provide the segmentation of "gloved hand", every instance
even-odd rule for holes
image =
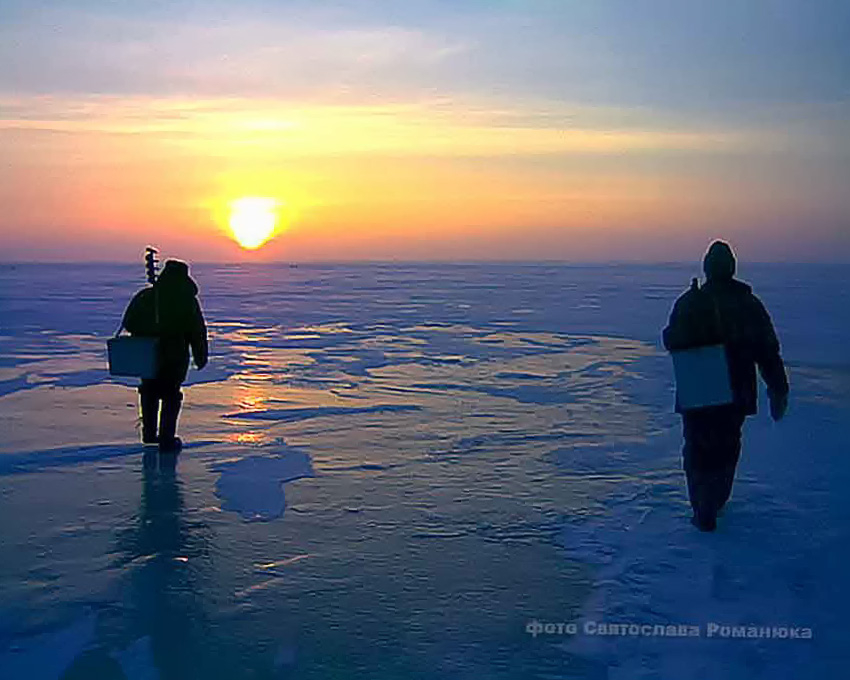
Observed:
[[[788,393],[777,393],[769,390],[768,394],[770,405],[770,411],[772,419],[777,422],[783,418],[786,412],[788,404]]]

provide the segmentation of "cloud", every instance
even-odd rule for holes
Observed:
[[[0,91],[22,93],[174,94],[208,96],[308,97],[314,93],[345,92],[353,87],[380,87],[383,77],[392,82],[397,74],[424,71],[461,55],[472,48],[466,41],[446,38],[419,29],[393,25],[351,26],[329,26],[311,23],[310,14],[264,20],[262,16],[231,12],[216,16],[202,15],[189,21],[160,18],[129,17],[54,8],[24,21],[7,23],[0,31],[0,63],[10,66],[0,72]]]
[[[73,133],[79,135],[146,135],[151,141],[183,145],[203,156],[210,149],[260,157],[267,155],[291,157],[390,154],[454,157],[473,156],[515,156],[545,154],[624,154],[656,151],[721,152],[757,148],[768,141],[751,132],[716,129],[660,127],[620,111],[618,126],[612,111],[602,110],[595,118],[593,110],[555,106],[549,109],[528,109],[444,100],[352,105],[314,104],[292,104],[271,99],[193,99],[142,97],[53,97],[29,97],[0,98],[0,107],[6,113],[0,120],[0,132]]]
[[[441,97],[469,100],[539,101],[633,110],[644,107],[661,116],[689,116],[696,126],[712,121],[733,122],[765,107],[846,102],[850,93],[850,52],[841,28],[850,22],[850,5],[837,0],[820,0],[816,11],[804,3],[782,0],[712,3],[651,0],[637,4],[623,0],[499,2],[335,2],[323,3],[246,1],[235,6],[215,1],[124,4],[91,1],[81,5],[9,3],[13,10],[0,28],[0,93],[13,94],[145,95],[153,97],[272,98],[303,102],[344,103],[411,101]]]

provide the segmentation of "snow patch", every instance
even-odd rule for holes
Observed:
[[[271,455],[255,455],[246,457],[236,461],[218,464],[212,468],[222,474],[216,485],[216,493],[222,500],[221,509],[239,513],[244,519],[254,521],[268,521],[282,516],[285,510],[284,484],[305,477],[313,477],[314,473],[310,456],[302,450],[287,447],[285,452]]]

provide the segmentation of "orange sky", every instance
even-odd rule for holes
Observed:
[[[714,237],[728,238],[750,259],[826,258],[850,255],[846,180],[847,142],[840,140],[842,109],[823,103],[749,102],[744,115],[727,101],[722,111],[692,113],[669,101],[608,101],[611,97],[553,94],[542,79],[529,91],[497,72],[491,89],[453,81],[488,35],[473,41],[439,36],[439,32],[388,27],[327,32],[313,24],[299,32],[301,62],[318,72],[318,87],[285,92],[302,74],[276,82],[269,49],[254,54],[249,41],[268,39],[261,26],[221,25],[211,33],[202,23],[174,44],[175,24],[164,23],[150,41],[180,52],[184,61],[203,53],[210,35],[223,42],[235,31],[246,40],[226,56],[246,59],[246,67],[223,72],[215,61],[173,72],[180,60],[164,62],[162,78],[174,87],[103,85],[0,86],[0,239],[5,259],[44,260],[78,259],[131,260],[150,242],[168,254],[196,260],[566,259],[579,260],[691,258]],[[243,252],[228,229],[228,205],[244,196],[270,197],[281,205],[276,237],[256,252]],[[133,56],[148,43],[119,36],[110,43],[117,60],[135,58],[131,79],[146,75],[144,63]],[[558,45],[527,45],[517,54],[543,68]],[[111,66],[78,64],[94,82]],[[35,31],[39,23],[24,12],[19,28]],[[137,18],[124,16],[114,29],[125,32]],[[571,44],[561,48],[576,58],[577,48]],[[358,64],[354,75],[339,64]]]

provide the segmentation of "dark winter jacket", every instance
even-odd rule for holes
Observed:
[[[711,277],[701,287],[693,286],[676,301],[667,326],[663,332],[663,343],[668,352],[715,344],[725,344],[734,402],[747,414],[755,414],[757,410],[757,394],[756,365],[769,390],[781,395],[788,393],[788,384],[783,362],[780,355],[780,346],[769,315],[763,304],[753,293],[749,285],[733,278],[731,274]],[[676,411],[681,412],[677,403]]]
[[[123,327],[135,336],[160,338],[159,355],[160,368],[158,378],[182,383],[188,370],[190,346],[196,366],[200,368],[207,364],[208,354],[207,330],[197,297],[198,287],[188,275],[188,268],[185,263],[169,259],[155,284],[140,291],[134,296],[124,314]]]

